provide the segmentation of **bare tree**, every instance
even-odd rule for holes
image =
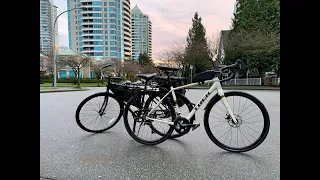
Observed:
[[[119,59],[116,58],[112,58],[111,60],[114,64],[115,65],[114,69],[115,69],[116,76],[118,76],[118,77],[122,75],[123,68],[123,64],[122,63]]]
[[[76,55],[78,56],[72,55],[58,55],[57,57],[57,61],[60,66],[67,66],[71,68],[75,75],[75,77],[77,80],[77,87],[80,88],[80,73],[83,68],[87,65],[88,62],[89,64],[91,59],[93,59],[89,56],[84,56]]]
[[[184,63],[184,55],[186,43],[184,41],[180,40],[178,41],[176,41],[170,45],[167,46],[167,48],[157,55],[158,59],[164,61],[165,64],[171,66],[177,66],[182,67]]]
[[[48,60],[47,58],[49,57],[41,56],[40,57],[40,82],[41,84],[44,76],[44,75],[48,73],[49,72],[48,65]]]
[[[95,77],[98,81],[98,88],[100,84],[100,80],[102,82],[101,83],[103,84],[103,81],[102,81],[100,79],[102,74],[101,73],[100,68],[104,66],[106,64],[105,61],[100,61],[94,60],[96,61],[91,61],[90,65],[90,69],[94,71],[93,72],[95,76]]]
[[[176,41],[170,45],[163,51],[159,54],[158,55],[159,60],[163,60],[167,66],[177,66],[181,68],[182,70],[182,75],[187,77],[189,69],[189,65],[185,60],[185,52],[186,42],[182,40],[178,40],[180,41]]]
[[[151,73],[156,73],[157,71],[155,68],[154,64],[151,62],[145,65],[140,65],[140,73],[148,74]]]
[[[134,61],[130,60],[125,60],[123,63],[123,71],[126,75],[127,73],[127,77],[130,81],[131,77],[135,77],[136,74],[140,74],[138,73],[141,72],[141,68],[140,64]]]
[[[216,66],[222,63],[221,62],[218,58],[219,43],[220,41],[219,34],[212,34],[212,36],[207,38],[207,42],[209,51],[209,55],[210,57],[213,61],[213,63],[214,67],[218,67]]]

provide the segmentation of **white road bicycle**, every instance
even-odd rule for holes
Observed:
[[[206,132],[209,137],[216,145],[225,150],[233,152],[244,152],[252,150],[261,144],[267,136],[270,125],[269,114],[263,103],[255,97],[247,93],[239,91],[232,91],[224,92],[221,85],[221,82],[227,81],[234,77],[236,73],[240,70],[242,61],[238,59],[235,64],[221,68],[219,71],[211,70],[205,71],[195,75],[192,79],[193,83],[173,88],[172,85],[169,92],[164,95],[159,93],[157,89],[144,91],[134,95],[128,101],[124,111],[124,123],[127,131],[132,138],[140,143],[147,145],[155,145],[163,142],[175,131],[180,134],[184,134],[189,133],[190,129],[194,130],[201,124],[190,123],[190,119],[194,118],[195,114],[199,109],[207,98],[217,89],[217,92],[210,100],[204,109],[204,125]],[[214,82],[199,102],[195,105],[190,113],[185,117],[181,117],[176,98],[175,91],[179,89],[206,83]],[[171,92],[174,104],[167,98]],[[136,106],[137,99],[145,105]],[[228,72],[229,76],[223,79],[220,78]]]

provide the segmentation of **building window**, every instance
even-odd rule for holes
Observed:
[[[93,39],[102,39],[102,36],[93,36]]]
[[[115,52],[110,52],[110,56],[115,57],[113,56],[117,56],[117,53]]]
[[[118,49],[115,47],[110,47],[110,51],[116,51]]]
[[[102,19],[93,19],[93,22],[102,22]]]
[[[108,41],[105,41],[105,45],[108,45]]]
[[[116,32],[117,31],[113,30],[108,31],[111,33],[109,34],[116,34]]]
[[[103,53],[101,52],[94,52],[94,56],[103,56]]]
[[[114,19],[109,19],[109,22],[112,23],[116,23],[116,20]]]
[[[95,17],[102,17],[102,14],[100,13],[93,13],[92,16]]]
[[[95,11],[101,11],[103,9],[98,7],[93,7],[92,10]]]
[[[92,2],[92,5],[96,5],[101,6],[103,4],[100,2]]]
[[[109,7],[109,12],[116,12],[116,9],[113,7]]]
[[[103,50],[103,47],[94,47],[94,50]]]
[[[102,25],[96,24],[94,24],[93,27],[96,28],[102,28]]]
[[[102,34],[103,33],[102,30],[93,30],[93,34]]]
[[[109,6],[115,6],[115,2],[109,2]]]
[[[110,45],[116,45],[116,41],[110,41]]]

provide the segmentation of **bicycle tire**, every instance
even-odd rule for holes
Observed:
[[[128,100],[128,101],[124,110],[123,116],[125,127],[128,133],[133,139],[142,144],[149,145],[155,145],[161,143],[167,139],[170,136],[174,129],[174,125],[168,125],[168,129],[167,132],[160,135],[156,133],[152,133],[152,129],[150,134],[154,134],[159,135],[159,138],[155,140],[150,140],[142,139],[141,137],[137,137],[139,136],[141,126],[144,125],[143,127],[145,127],[145,125],[153,126],[153,123],[149,119],[147,125],[147,120],[141,120],[141,122],[136,136],[136,125],[139,121],[138,116],[141,116],[138,114],[130,114],[135,117],[133,117],[133,126],[132,130],[129,121],[128,122],[129,109],[132,111],[133,108],[142,107],[144,108],[138,108],[138,113],[146,111],[147,113],[148,109],[144,109],[145,105],[135,105],[138,103],[137,100],[140,100],[140,97],[145,97],[146,95],[153,96],[153,97],[158,96],[162,97],[164,96],[160,93],[155,91],[150,91],[146,90],[136,94]],[[162,103],[163,104],[167,106],[170,112],[172,122],[175,118],[175,112],[173,107],[171,103],[165,98]]]
[[[270,126],[270,122],[269,115],[267,110],[261,101],[260,101],[255,97],[247,93],[242,92],[238,91],[232,91],[228,92],[225,92],[224,95],[226,98],[233,97],[233,101],[236,96],[240,96],[238,114],[235,109],[236,108],[232,108],[232,110],[237,119],[239,118],[239,125],[232,123],[231,118],[222,119],[221,124],[215,127],[221,126],[224,122],[225,123],[231,127],[228,133],[225,138],[225,142],[231,131],[230,142],[230,146],[223,143],[216,138],[218,131],[215,131],[216,135],[214,135],[210,127],[209,122],[209,116],[211,111],[213,107],[220,107],[216,104],[222,99],[219,95],[215,95],[208,104],[205,111],[204,118],[204,125],[206,132],[209,137],[216,145],[225,150],[233,152],[244,152],[249,151],[259,146],[266,138],[269,131]],[[253,118],[254,116],[244,121],[243,117],[249,113],[244,115],[240,116],[243,112],[249,108],[249,104],[245,110],[247,99],[252,100],[252,104],[250,105],[255,104],[261,112],[263,119],[263,128],[261,129],[261,133],[253,129],[253,127],[261,127],[256,124],[258,121],[248,120]],[[253,142],[251,143],[248,138],[254,131],[260,134],[258,138]],[[237,141],[231,141],[232,136],[233,128],[237,128]],[[241,132],[241,125],[248,127],[250,133],[246,132],[247,134]],[[246,99],[244,106],[239,115],[240,108],[241,101],[240,103],[241,98]],[[241,138],[242,138],[243,147],[232,147],[231,144],[233,143],[238,145],[241,144]],[[244,145],[246,138],[250,143],[249,145]],[[229,106],[232,107],[231,102],[233,102],[228,100]],[[216,114],[223,117],[220,113],[218,113],[213,110]],[[239,130],[240,132],[240,142],[239,139]],[[252,110],[252,112],[256,110]],[[219,131],[222,132],[224,131]]]
[[[124,110],[123,103],[118,100],[113,94],[104,92],[100,92],[102,93],[97,93],[89,96],[82,101],[77,108],[75,116],[76,117],[76,121],[79,127],[85,131],[95,133],[100,133],[105,131],[111,128],[117,124],[121,118],[123,114],[123,108]],[[96,98],[102,97],[103,98],[105,97],[108,96],[108,105],[112,99],[116,101],[118,103],[119,107],[119,114],[109,120],[109,122],[111,121],[113,122],[109,123],[108,124],[107,126],[100,129],[95,129],[87,127],[87,125],[81,120],[84,118],[80,118],[80,115],[84,106],[90,103],[88,102]],[[107,110],[109,109],[105,109],[105,111]],[[101,115],[101,119],[102,121],[102,117]],[[114,113],[116,112],[111,112]],[[97,118],[94,120],[95,121]]]
[[[185,104],[187,107],[189,111],[189,113],[192,111],[193,107],[193,105],[187,97],[182,94],[178,92],[175,92],[176,96],[176,98],[182,101],[183,103],[181,104]],[[182,136],[186,134],[180,134],[175,131],[173,131],[173,132],[169,137],[169,139],[174,139]],[[146,103],[146,106],[150,106],[149,105],[153,99],[149,98]],[[195,115],[190,119],[190,122],[192,125],[195,119]],[[159,131],[157,132],[160,134],[162,134]]]

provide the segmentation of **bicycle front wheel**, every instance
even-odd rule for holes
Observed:
[[[83,100],[79,105],[76,111],[76,121],[79,127],[84,130],[88,132],[99,133],[103,132],[111,128],[117,124],[121,117],[123,113],[123,107],[122,103],[117,100],[113,94],[103,92],[101,93],[97,93],[90,96]],[[107,104],[104,102],[107,97]],[[105,111],[100,113],[101,109]]]
[[[207,106],[204,116],[204,123],[205,129],[210,139],[219,147],[228,151],[235,152],[243,152],[251,150],[255,148],[261,144],[265,139],[268,133],[270,125],[269,115],[265,107],[258,99],[251,95],[243,92],[231,91],[233,92],[224,92],[225,96],[232,111],[238,122],[234,123],[223,103],[220,96],[216,95],[212,99]]]

